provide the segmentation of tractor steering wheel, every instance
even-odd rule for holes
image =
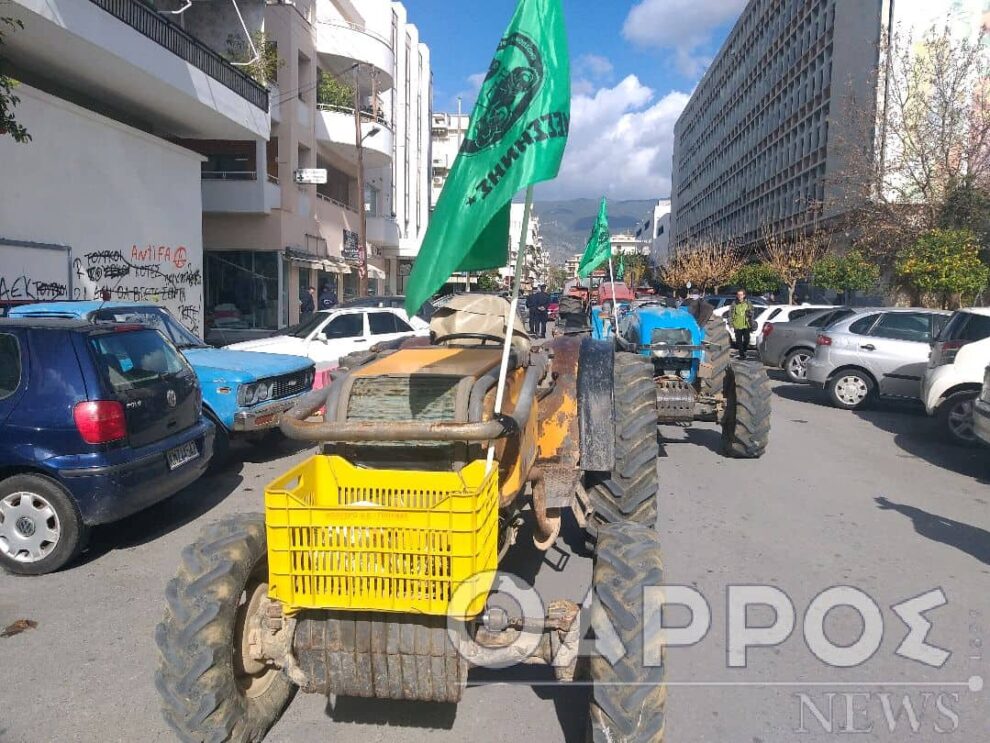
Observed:
[[[503,344],[505,339],[494,335],[479,333],[453,333],[435,338],[434,343],[438,345],[451,340],[467,339],[476,340],[480,340],[484,343],[488,341],[498,344]]]

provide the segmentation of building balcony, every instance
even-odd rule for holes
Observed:
[[[319,21],[317,25],[316,49],[323,66],[336,76],[351,79],[356,69],[361,89],[371,89],[373,77],[379,91],[390,90],[393,86],[394,54],[388,39],[361,26],[340,21]]]
[[[281,207],[281,189],[277,178],[273,176],[261,176],[251,171],[202,171],[202,192],[203,212],[211,214],[266,214]]]
[[[154,129],[180,138],[221,139],[269,138],[270,130],[268,90],[176,24],[140,0],[14,0],[4,6],[3,14],[21,21],[25,26],[5,35],[4,54],[16,67],[133,118],[147,121]]]
[[[316,126],[316,137],[319,143],[332,149],[355,168],[357,161],[357,151],[355,132],[354,109],[319,103]],[[390,165],[393,157],[394,135],[392,128],[381,117],[376,121],[371,119],[370,115],[364,114],[361,126],[363,137],[364,163],[366,168],[385,167]]]
[[[394,218],[390,217],[368,215],[366,218],[367,234],[367,241],[382,248],[398,248],[400,243],[399,239],[400,235],[398,225]]]

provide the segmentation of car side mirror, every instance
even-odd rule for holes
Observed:
[[[325,332],[319,332],[315,337],[316,340],[321,342],[326,343],[328,342],[328,338]]]

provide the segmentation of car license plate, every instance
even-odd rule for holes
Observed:
[[[166,455],[169,469],[173,470],[195,459],[199,456],[199,451],[195,441],[192,441],[168,451]]]

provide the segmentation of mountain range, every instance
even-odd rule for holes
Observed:
[[[567,200],[534,200],[534,212],[539,218],[543,242],[549,253],[553,265],[561,266],[569,256],[583,252],[589,235],[598,215],[599,199],[582,198]],[[612,233],[633,232],[647,214],[651,214],[656,200],[640,200],[608,201],[609,226]]]

